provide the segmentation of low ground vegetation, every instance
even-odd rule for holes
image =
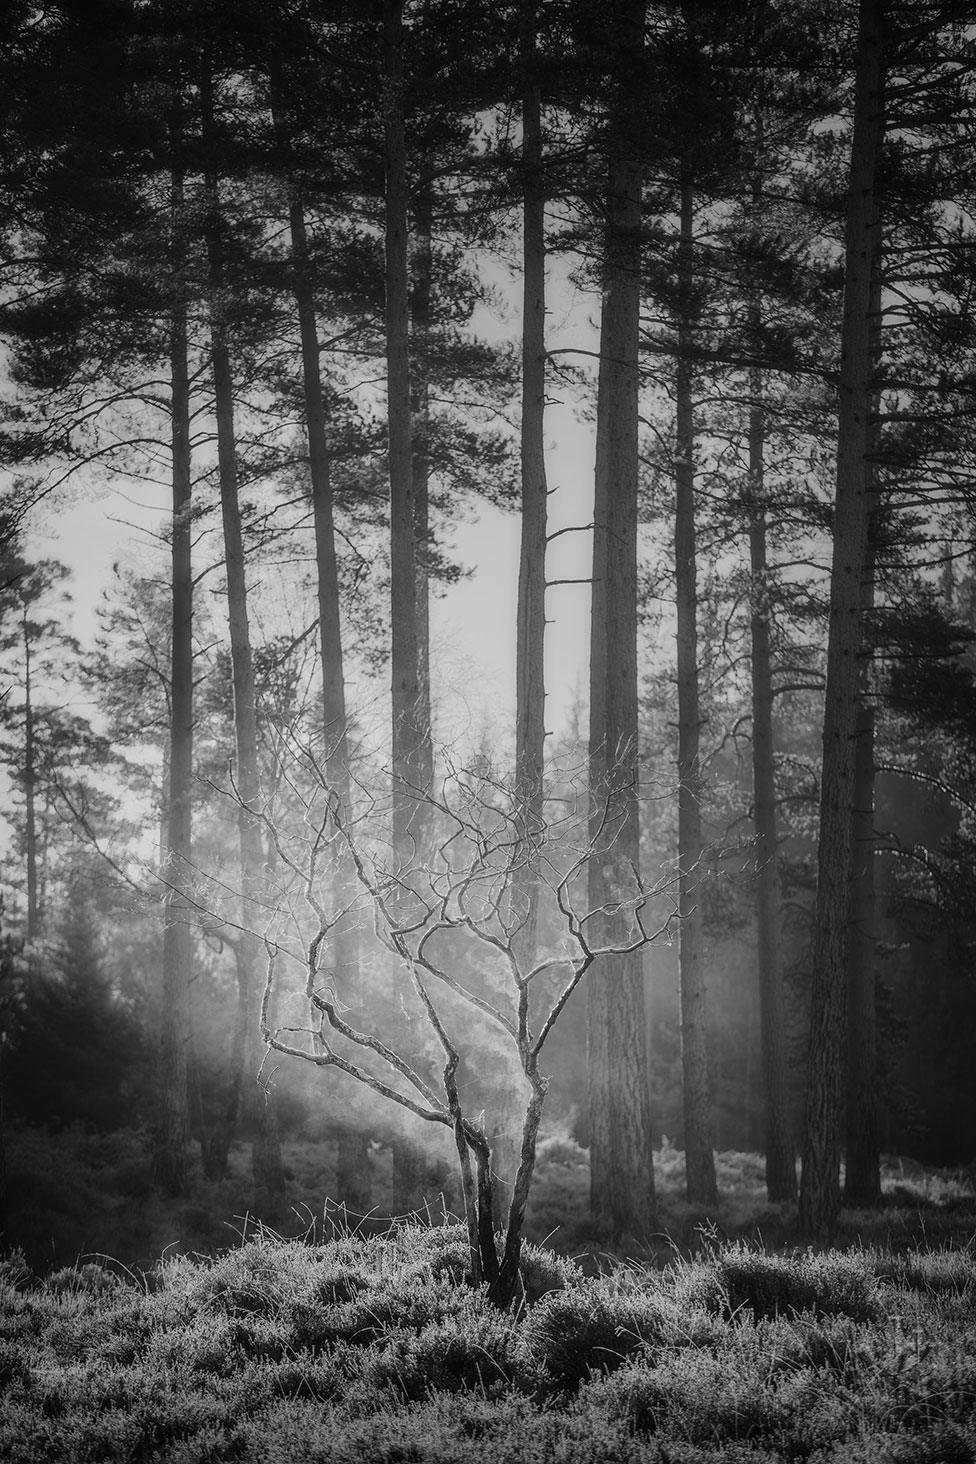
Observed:
[[[315,1194],[334,1161],[327,1144],[297,1143],[290,1155],[294,1233],[284,1238],[246,1217],[247,1166],[240,1150],[227,1180],[166,1209],[149,1186],[147,1147],[139,1134],[93,1135],[73,1128],[54,1136],[18,1129],[9,1134],[6,1257],[0,1264],[0,1456],[15,1461],[263,1461],[470,1461],[659,1462],[808,1460],[812,1464],[966,1464],[976,1457],[976,1196],[965,1172],[933,1174],[905,1161],[887,1166],[885,1210],[845,1213],[843,1243],[827,1252],[798,1247],[789,1240],[791,1216],[762,1205],[762,1163],[755,1154],[718,1157],[724,1200],[713,1216],[694,1215],[681,1200],[682,1156],[666,1142],[656,1158],[664,1230],[611,1257],[585,1229],[587,1153],[563,1134],[543,1141],[530,1227],[539,1242],[549,1228],[558,1244],[527,1247],[516,1307],[502,1314],[468,1284],[465,1229],[433,1208],[423,1224],[392,1224],[378,1212],[361,1223]],[[385,1156],[374,1151],[375,1181],[383,1195]],[[9,1243],[31,1216],[34,1227],[19,1250]]]
[[[466,1284],[467,1246],[463,1226],[397,1226],[380,1235],[283,1240],[258,1228],[217,1258],[170,1255],[143,1273],[103,1260],[54,1269],[41,1279],[15,1254],[0,1266],[0,1456],[25,1464],[41,1461],[279,1461],[452,1461],[625,1461],[806,1461],[810,1464],[963,1464],[976,1458],[976,1257],[969,1249],[897,1252],[869,1246],[844,1251],[772,1253],[749,1243],[708,1240],[693,1260],[674,1254],[664,1269],[617,1262],[596,1275],[542,1247],[528,1247],[517,1308],[502,1314]]]

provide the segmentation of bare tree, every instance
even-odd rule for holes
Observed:
[[[570,998],[598,960],[638,950],[666,930],[674,909],[666,888],[646,889],[631,865],[626,888],[617,888],[598,909],[587,903],[588,864],[605,857],[626,817],[611,796],[594,817],[585,796],[572,791],[560,814],[550,814],[538,845],[530,855],[524,838],[525,810],[522,793],[481,772],[450,772],[439,794],[417,791],[433,836],[428,861],[403,867],[389,841],[378,837],[386,813],[365,789],[355,816],[339,803],[324,778],[302,795],[301,825],[286,824],[269,808],[264,819],[292,886],[281,893],[279,926],[264,933],[269,958],[261,1024],[269,1051],[341,1071],[424,1122],[447,1127],[454,1138],[468,1236],[472,1285],[486,1284],[493,1303],[506,1308],[517,1291],[525,1210],[534,1168],[537,1136],[550,1079],[539,1067],[546,1041]],[[390,1039],[383,1032],[389,1001],[366,1031],[348,1021],[321,957],[333,925],[350,913],[330,906],[331,887],[320,872],[334,863],[337,843],[354,869],[358,905],[370,911],[379,947],[395,961],[398,1000],[416,1015],[409,1032],[425,1031],[428,1043],[424,1054],[404,1050],[402,1025],[388,1015]],[[485,1115],[473,1116],[467,1060],[478,1028],[491,1032],[523,1089],[520,1156],[499,1252],[492,1219],[492,1151]],[[528,958],[521,938],[526,908],[510,894],[532,856],[550,941]],[[282,964],[301,965],[307,1014],[304,1025],[272,1027],[269,1015]],[[647,905],[660,896],[667,904],[659,930],[648,929]]]

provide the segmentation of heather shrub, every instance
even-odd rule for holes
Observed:
[[[873,1365],[874,1355],[871,1335],[850,1317],[844,1315],[815,1318],[808,1313],[789,1319],[777,1318],[765,1323],[761,1335],[771,1371],[793,1371],[810,1367],[851,1383],[857,1382],[864,1365]]]
[[[369,1359],[364,1369],[365,1379],[376,1386],[393,1386],[407,1400],[417,1400],[434,1390],[449,1392],[468,1391],[498,1391],[497,1385],[511,1381],[516,1365],[516,1349],[509,1321],[479,1298],[472,1296],[469,1305],[454,1315],[426,1326],[416,1333],[402,1331],[391,1334],[385,1346]]]
[[[740,1243],[725,1249],[714,1256],[712,1263],[724,1294],[726,1315],[733,1316],[742,1308],[749,1308],[756,1318],[809,1311],[816,1316],[843,1315],[859,1321],[869,1321],[880,1315],[880,1302],[872,1269],[863,1257],[836,1251],[822,1253],[811,1250],[786,1256],[769,1253]]]
[[[548,1293],[565,1289],[581,1280],[581,1272],[577,1263],[569,1258],[562,1257],[547,1249],[527,1243],[523,1245],[520,1261],[520,1268],[525,1304],[532,1306]]]
[[[636,1351],[647,1352],[667,1342],[675,1346],[683,1335],[682,1320],[674,1302],[659,1287],[639,1286],[626,1273],[619,1277],[603,1278],[547,1294],[529,1312],[522,1327],[521,1345],[526,1364],[537,1372],[542,1387],[572,1392],[592,1373],[610,1372]]]
[[[462,1308],[467,1292],[448,1279],[431,1277],[421,1278],[408,1275],[385,1278],[360,1292],[350,1301],[328,1306],[300,1303],[291,1308],[289,1342],[294,1348],[318,1351],[339,1340],[366,1347],[390,1332],[402,1330],[418,1332],[445,1316]]]
[[[875,1276],[884,1282],[921,1292],[963,1294],[976,1288],[976,1258],[969,1248],[954,1250],[944,1248],[934,1251],[913,1250],[899,1253],[885,1252],[870,1252],[870,1260]]]
[[[126,1283],[118,1274],[100,1265],[90,1262],[71,1267],[63,1267],[50,1273],[43,1284],[47,1290],[54,1293],[62,1291],[85,1295],[94,1298],[114,1295],[119,1290],[125,1287]]]
[[[24,1289],[30,1286],[34,1280],[34,1273],[26,1258],[22,1249],[17,1247],[4,1256],[0,1257],[0,1288]]]
[[[668,1354],[655,1367],[635,1358],[609,1378],[589,1383],[582,1396],[624,1418],[637,1432],[695,1443],[757,1445],[783,1452],[788,1458],[804,1458],[812,1449],[844,1436],[850,1425],[849,1408],[832,1396],[809,1369],[773,1376],[732,1353],[716,1356],[692,1348]]]

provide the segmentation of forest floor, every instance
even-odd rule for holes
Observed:
[[[270,1464],[405,1464],[493,1464],[603,1464],[806,1461],[810,1464],[963,1464],[976,1456],[976,1257],[967,1249],[888,1251],[873,1247],[778,1254],[741,1242],[708,1244],[694,1260],[675,1255],[663,1270],[624,1263],[588,1277],[571,1261],[530,1246],[518,1311],[502,1315],[465,1284],[466,1247],[460,1226],[401,1227],[380,1236],[337,1236],[321,1245],[257,1234],[212,1260],[175,1255],[143,1274],[92,1261],[36,1278],[13,1257],[0,1268],[0,1457],[21,1464],[44,1460]]]
[[[303,1234],[285,1239],[226,1209],[221,1240],[187,1254],[193,1206],[234,1199],[247,1175],[243,1153],[226,1183],[165,1214],[144,1190],[138,1136],[67,1134],[28,1195],[16,1189],[0,1262],[0,1457],[21,1464],[44,1460],[135,1461],[372,1464],[493,1464],[596,1464],[809,1461],[813,1464],[965,1464],[976,1459],[976,1199],[969,1174],[934,1173],[907,1162],[886,1166],[886,1206],[876,1213],[845,1212],[837,1248],[819,1251],[791,1243],[789,1213],[763,1206],[761,1161],[754,1155],[720,1155],[723,1200],[713,1217],[693,1212],[680,1201],[681,1156],[669,1147],[656,1156],[663,1232],[645,1238],[626,1258],[611,1257],[585,1226],[586,1154],[564,1137],[544,1142],[531,1225],[539,1241],[559,1216],[559,1253],[536,1243],[526,1250],[523,1294],[515,1311],[501,1315],[465,1282],[466,1246],[457,1224],[392,1225],[374,1218],[356,1234],[333,1207],[324,1222],[296,1206]],[[66,1266],[49,1250],[36,1266],[9,1245],[16,1220],[61,1196],[61,1210],[45,1212],[60,1253],[68,1243],[65,1194],[90,1171],[86,1189],[100,1243],[79,1248]],[[48,1140],[24,1130],[8,1145],[8,1181],[23,1182]],[[139,1224],[178,1226],[160,1260],[130,1265]],[[306,1147],[287,1156],[297,1194],[316,1158]]]

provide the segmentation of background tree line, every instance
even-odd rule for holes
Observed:
[[[441,900],[441,965],[486,1016],[498,977],[485,950],[460,949],[466,919],[512,964],[520,1000],[514,1068],[465,1018],[455,1126],[462,1167],[483,1143],[470,1112],[490,1111],[495,1216],[521,1162],[512,1096],[533,1083],[529,973],[554,1008],[551,1106],[589,1147],[593,1222],[615,1237],[654,1226],[654,1143],[669,1134],[684,1148],[689,1201],[715,1204],[715,1145],[763,1151],[770,1201],[798,1205],[802,1229],[824,1234],[848,1202],[877,1203],[882,1147],[952,1163],[971,1158],[976,1121],[969,1052],[972,824],[973,43],[964,7],[950,3],[631,4],[525,0],[489,11],[461,0],[318,5],[101,3],[11,7],[3,24],[3,334],[6,356],[2,549],[3,748],[11,795],[4,869],[4,1077],[7,1113],[26,1121],[150,1125],[156,1185],[179,1195],[195,1165],[219,1182],[235,1138],[251,1140],[256,1211],[277,1216],[288,1192],[280,1145],[305,1111],[336,1135],[336,1193],[365,1212],[376,1143],[392,1156],[391,1204],[407,1210],[444,1177],[422,1127],[391,1115],[440,1062],[426,998],[408,985],[425,955],[407,942]],[[490,725],[460,759],[443,748],[444,670],[431,650],[430,603],[464,573],[450,551],[457,516],[501,511],[520,521],[514,737]],[[554,393],[569,393],[595,433],[588,691],[575,726],[547,726],[544,649],[557,586],[545,413]],[[104,592],[97,643],[72,642],[64,570],[34,551],[35,516],[90,484],[129,484],[166,482],[172,507],[152,574],[121,571]],[[305,1055],[340,1068],[364,1032],[402,1060],[394,1105],[365,1107],[377,1070],[308,1078],[296,1060],[259,1086],[267,1034],[304,1020],[265,968],[287,950],[340,1045],[313,1022]],[[457,827],[481,851],[506,807],[511,837],[486,864],[445,855],[446,785],[458,776],[482,790]],[[462,867],[494,891],[476,913],[442,891]],[[546,983],[582,952],[600,952],[566,1003]],[[585,303],[569,347],[551,335],[574,292]]]

